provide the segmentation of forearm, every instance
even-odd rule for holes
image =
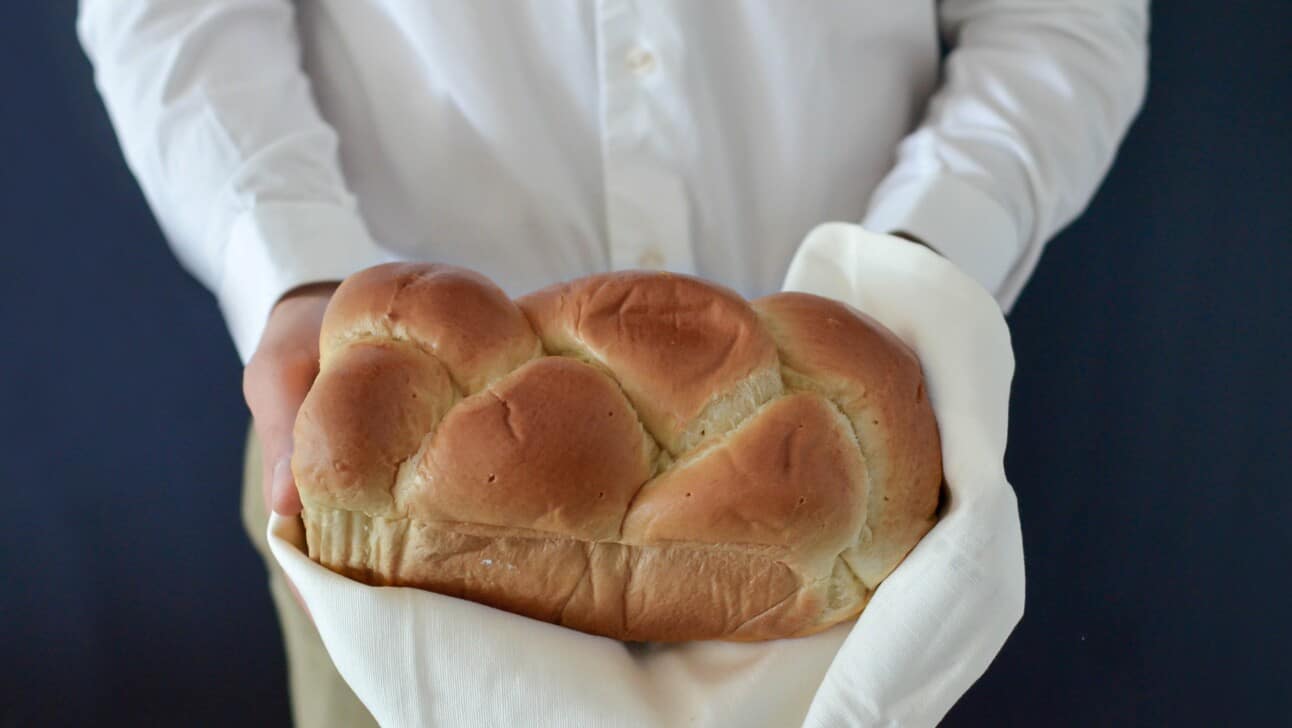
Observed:
[[[943,28],[952,49],[945,64],[943,84],[931,100],[920,126],[900,144],[896,166],[876,190],[864,223],[878,232],[901,232],[918,239],[957,263],[1008,307],[1022,287],[1046,241],[1079,214],[1094,193],[1144,95],[1147,52],[1147,4],[1142,0],[1065,1],[1043,0],[946,0],[941,6]]]
[[[339,170],[336,134],[317,112],[301,64],[291,4],[285,0],[82,0],[78,30],[127,159],[176,254],[187,268],[217,296],[243,360],[250,358],[272,305],[284,292],[307,282],[338,279],[380,259]]]

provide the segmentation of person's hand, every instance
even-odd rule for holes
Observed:
[[[297,413],[319,370],[319,336],[324,311],[337,283],[322,283],[297,288],[285,295],[273,308],[258,347],[244,370],[243,385],[244,395],[251,412],[262,455],[262,489],[267,507],[283,516],[297,516],[301,510],[301,504],[290,466],[293,447],[293,428]]]

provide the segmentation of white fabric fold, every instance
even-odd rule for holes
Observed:
[[[404,588],[374,588],[341,577],[315,564],[303,553],[304,535],[299,520],[273,517],[269,525],[270,548],[307,603],[324,642],[344,678],[383,726],[852,726],[933,726],[985,670],[1021,616],[1024,584],[1021,536],[1014,494],[1003,471],[1009,388],[1013,365],[1007,327],[993,297],[952,264],[919,245],[845,224],[821,225],[806,238],[790,268],[785,288],[830,296],[848,302],[888,326],[920,355],[941,434],[948,496],[941,520],[879,588],[860,618],[809,638],[750,644],[704,642],[673,646],[628,646],[441,595]]]
[[[986,193],[950,175],[942,174],[908,179],[900,176],[890,176],[877,190],[862,224],[866,229],[884,233],[903,232],[914,236],[953,262],[990,292],[997,294],[1021,253],[1022,241],[1008,212]]]

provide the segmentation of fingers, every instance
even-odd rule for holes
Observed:
[[[297,350],[286,352],[257,351],[244,373],[244,393],[253,416],[255,428],[262,450],[262,481],[267,506],[277,513],[290,516],[300,513],[300,502],[291,473],[290,462],[293,445],[292,433],[297,413],[318,371],[317,355]]]
[[[281,515],[291,517],[300,514],[302,507],[291,469],[294,424],[297,414],[318,373],[319,361],[318,341],[324,311],[336,283],[323,283],[300,288],[285,295],[272,310],[257,350],[244,370],[243,385],[244,396],[251,412],[262,455],[262,495],[268,508]],[[294,600],[312,621],[309,611],[293,583],[285,578],[286,584]]]
[[[244,396],[251,412],[262,453],[262,493],[267,507],[282,515],[295,516],[301,512],[301,504],[290,466],[293,446],[293,429],[297,414],[318,372],[318,341],[323,312],[331,293],[331,287],[308,289],[288,295],[272,311],[260,344],[244,371]]]
[[[301,512],[302,506],[290,465],[291,450],[278,460],[270,477],[269,506],[274,512],[287,516],[297,515]]]

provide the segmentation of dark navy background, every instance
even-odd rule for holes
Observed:
[[[1017,358],[1008,467],[1020,501],[1028,567],[1028,613],[991,670],[950,714],[948,725],[1292,725],[1292,490],[1288,482],[1292,443],[1292,2],[1158,2],[1149,99],[1106,183],[1086,215],[1054,241],[1011,319]],[[77,724],[274,725],[288,722],[283,658],[261,565],[239,528],[238,493],[246,415],[240,396],[240,367],[211,297],[179,269],[124,165],[74,35],[71,1],[5,0],[0,12],[0,504],[0,726]]]

